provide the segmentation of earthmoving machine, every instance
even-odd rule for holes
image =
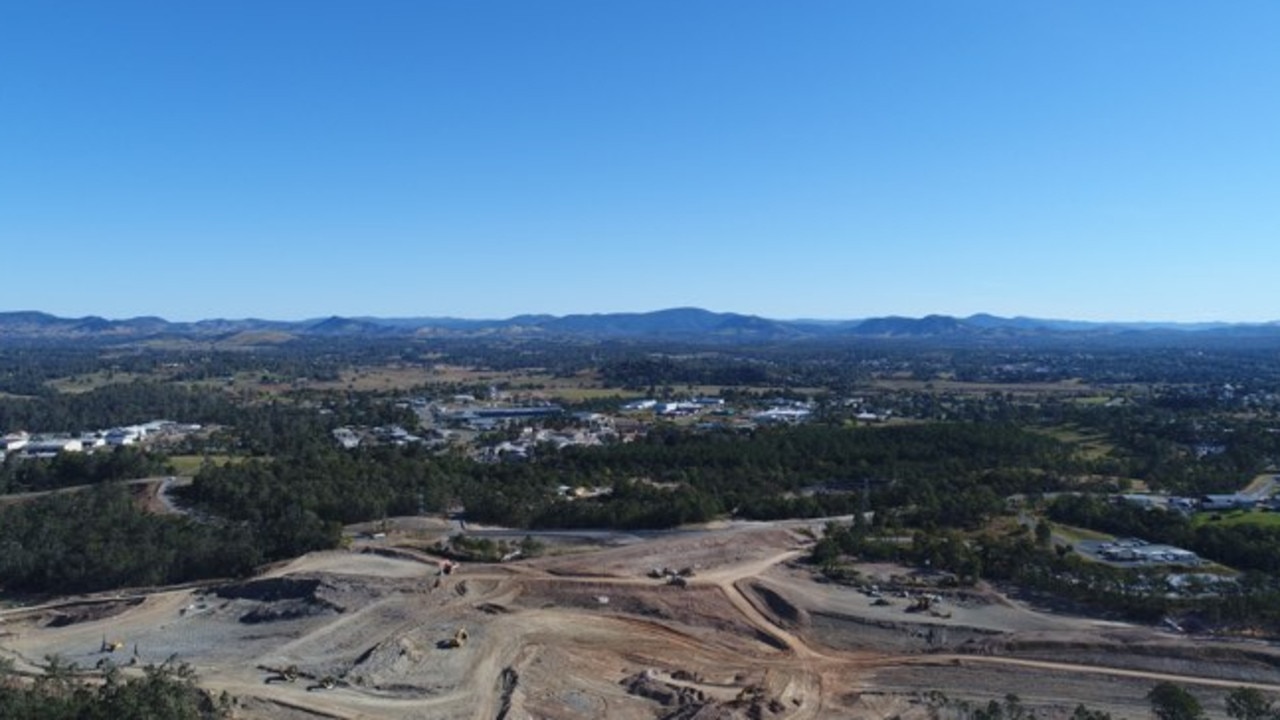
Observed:
[[[450,648],[459,648],[464,646],[468,639],[468,634],[465,628],[459,628],[455,633],[453,637],[446,642],[446,646]]]
[[[268,683],[285,682],[294,683],[301,674],[297,665],[290,665],[283,669],[261,666],[263,670],[267,670],[273,673],[266,681]]]
[[[450,575],[458,568],[458,563],[448,559],[441,559],[438,564],[438,570],[440,575]]]
[[[749,703],[756,702],[764,698],[766,693],[764,688],[760,685],[756,684],[749,684],[742,688],[734,700],[735,703]]]
[[[338,681],[336,677],[332,675],[326,675],[320,679],[314,684],[307,688],[308,691],[325,690],[332,690],[338,685]]]
[[[940,598],[934,595],[922,594],[913,597],[911,603],[906,609],[906,611],[915,613],[922,612],[928,612],[936,615],[935,606]]]
[[[124,648],[124,642],[120,640],[112,640],[109,643],[105,635],[103,635],[100,648],[100,652],[105,653],[113,653]]]

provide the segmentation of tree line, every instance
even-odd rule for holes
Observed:
[[[122,446],[91,453],[61,453],[51,458],[7,458],[0,466],[0,494],[40,491],[72,486],[148,477],[166,473],[168,466],[165,457],[136,447]]]

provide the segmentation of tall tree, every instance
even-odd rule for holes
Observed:
[[[1240,687],[1232,691],[1226,699],[1227,713],[1229,717],[1239,720],[1270,720],[1277,717],[1273,704],[1261,691],[1255,688]]]
[[[1201,720],[1206,717],[1203,709],[1197,698],[1184,688],[1171,682],[1160,682],[1148,693],[1147,698],[1151,705],[1153,714],[1160,720]]]

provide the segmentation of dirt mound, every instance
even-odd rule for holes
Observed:
[[[267,604],[253,609],[239,618],[240,623],[253,624],[292,620],[337,612],[332,604],[318,600],[297,599]]]
[[[810,626],[810,619],[807,612],[793,604],[778,593],[762,583],[753,581],[745,584],[747,590],[764,604],[763,608],[773,622],[783,628],[792,630]]]
[[[1274,682],[1280,680],[1280,655],[1271,649],[1259,647],[1211,645],[1193,645],[1165,642],[1149,642],[1121,637],[1103,639],[1042,637],[1038,638],[1014,638],[980,644],[971,650],[990,655],[1003,655],[1152,671],[1193,674],[1241,681]]]
[[[282,577],[262,579],[220,586],[214,589],[214,594],[223,599],[246,599],[264,602],[275,602],[283,600],[315,599],[317,590],[322,582],[318,579],[305,579]]]
[[[642,672],[623,679],[621,683],[629,693],[655,702],[668,708],[696,706],[700,708],[708,702],[706,695],[697,689],[669,684],[660,680],[651,672]]]
[[[513,610],[524,608],[570,608],[615,616],[629,616],[645,620],[681,624],[686,629],[715,632],[722,639],[751,638],[779,649],[785,649],[778,641],[744,620],[717,586],[694,586],[683,588],[663,584],[643,585],[611,585],[606,583],[582,582],[561,584],[537,582],[523,584],[521,595],[515,601]]]
[[[810,615],[812,625],[807,637],[825,646],[839,650],[898,652],[937,652],[950,650],[989,655],[989,651],[970,649],[984,647],[1005,635],[999,631],[961,626],[881,620],[834,612],[814,611]]]
[[[368,554],[402,560],[405,560],[430,566],[434,566],[438,563],[432,558],[423,556],[420,551],[408,550],[392,547],[365,547],[358,551],[362,554]]]
[[[62,606],[44,623],[46,627],[57,628],[64,627],[79,623],[107,619],[143,603],[142,597],[123,601],[95,602]]]
[[[754,685],[743,688],[736,698],[729,700],[717,700],[699,688],[663,681],[657,672],[649,670],[626,677],[621,682],[629,694],[647,699],[660,705],[662,709],[658,716],[664,720],[739,720],[744,719],[759,720],[783,713],[788,708],[779,698],[771,696],[763,687]],[[673,673],[672,679],[681,680]],[[688,674],[683,674],[684,678],[693,677]]]
[[[220,586],[213,591],[216,596],[230,600],[244,600],[262,603],[240,616],[239,621],[246,624],[255,624],[294,620],[332,613],[341,613],[345,611],[341,605],[320,595],[323,590],[329,590],[320,579],[278,577]]]
[[[512,705],[512,698],[519,680],[519,675],[512,667],[508,666],[501,672],[498,685],[499,697],[499,709],[496,720],[506,720],[511,713]]]
[[[437,643],[433,645],[427,632],[389,637],[366,649],[347,668],[336,668],[339,675],[356,686],[374,689],[386,694],[408,697],[418,697],[434,695],[442,691],[442,685],[424,682],[423,664],[431,657],[433,647],[444,649],[444,645]]]

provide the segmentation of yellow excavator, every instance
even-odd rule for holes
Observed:
[[[451,639],[447,643],[447,647],[452,648],[459,648],[464,646],[468,639],[468,634],[466,628],[459,628]]]
[[[124,642],[121,640],[112,640],[109,643],[105,635],[103,635],[100,648],[100,652],[105,653],[113,653],[124,648]]]

